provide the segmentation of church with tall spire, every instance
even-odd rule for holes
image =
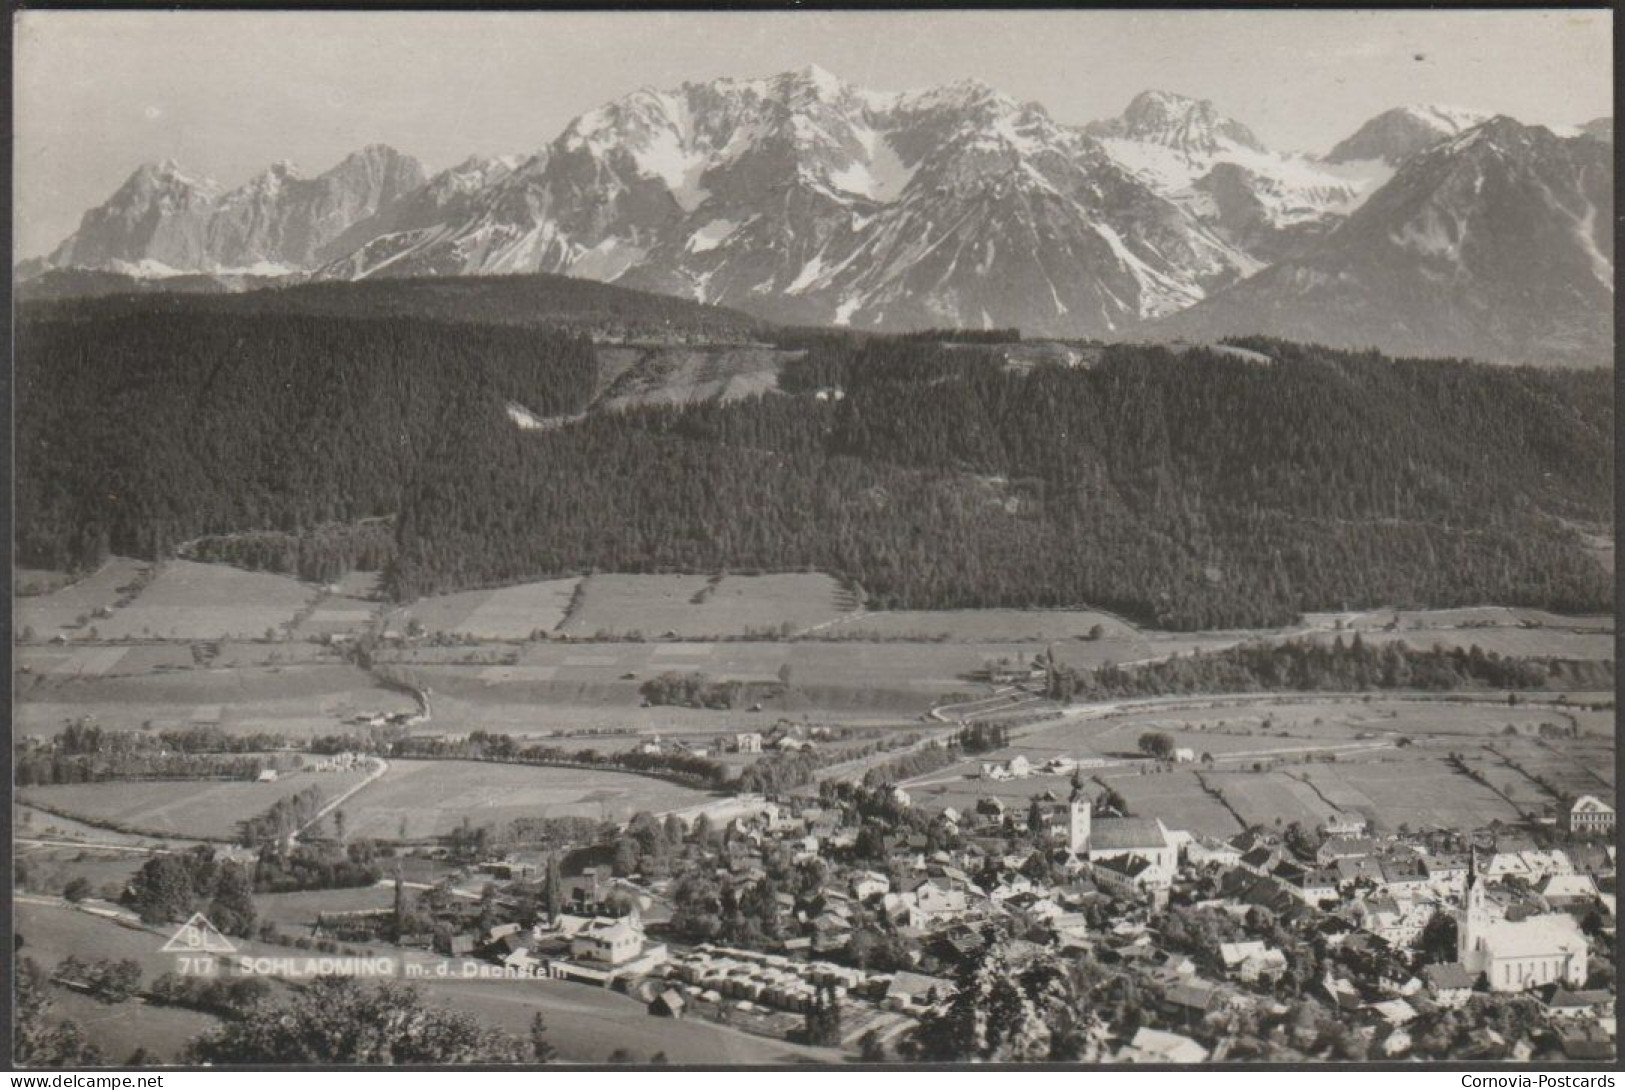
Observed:
[[[1571,988],[1582,988],[1586,979],[1588,948],[1586,940],[1574,918],[1566,913],[1548,913],[1511,921],[1489,897],[1485,881],[1477,868],[1477,851],[1469,853],[1469,870],[1464,905],[1457,917],[1457,960],[1471,975],[1482,975],[1491,991],[1521,991],[1556,982]]]

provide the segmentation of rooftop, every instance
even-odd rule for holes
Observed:
[[[1093,822],[1090,830],[1089,845],[1090,850],[1161,849],[1169,846],[1167,832],[1160,821],[1155,819],[1115,818],[1102,818]]]

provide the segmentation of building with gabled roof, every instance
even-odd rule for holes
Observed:
[[[1459,1006],[1469,1000],[1477,978],[1458,962],[1441,964],[1431,964],[1424,967],[1422,973],[1430,993],[1435,1001],[1442,1006],[1451,1007]]]
[[[1611,836],[1615,827],[1615,808],[1595,795],[1582,795],[1565,803],[1559,813],[1559,825],[1566,833],[1582,836]]]
[[[1127,1045],[1118,1052],[1115,1058],[1118,1062],[1131,1063],[1157,1063],[1194,1064],[1204,1062],[1208,1056],[1207,1049],[1191,1038],[1178,1034],[1141,1026]]]
[[[1175,840],[1160,819],[1114,818],[1093,819],[1090,800],[1076,788],[1068,804],[1067,844],[1071,854],[1096,866],[1109,860],[1132,856],[1141,858],[1147,866],[1138,869],[1131,879],[1136,887],[1164,896],[1177,872],[1178,848]]]
[[[1496,918],[1476,866],[1469,877],[1466,905],[1458,917],[1458,961],[1472,974],[1482,973],[1492,991],[1519,991],[1554,983],[1578,989],[1585,982],[1588,951],[1587,942],[1573,917],[1562,913],[1534,915],[1515,921]]]

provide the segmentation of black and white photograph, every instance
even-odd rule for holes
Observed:
[[[9,1051],[13,1070],[141,1075],[122,1087],[183,1087],[218,1071],[528,1069],[935,1071],[975,1064],[1219,1074],[1225,1069],[1554,1071],[1584,1087],[1617,1064],[1614,24],[1612,8],[290,10],[12,7]]]

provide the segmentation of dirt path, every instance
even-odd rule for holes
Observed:
[[[100,841],[86,841],[21,837],[14,837],[13,844],[23,846],[58,849],[59,848],[106,851],[148,855],[153,854],[169,854],[171,849],[158,847],[149,847]]]
[[[328,814],[337,809],[358,793],[378,780],[389,770],[389,763],[381,757],[373,757],[374,769],[365,779],[326,803],[322,807],[312,818],[292,834],[290,841],[297,842],[299,836],[322,821]]]

